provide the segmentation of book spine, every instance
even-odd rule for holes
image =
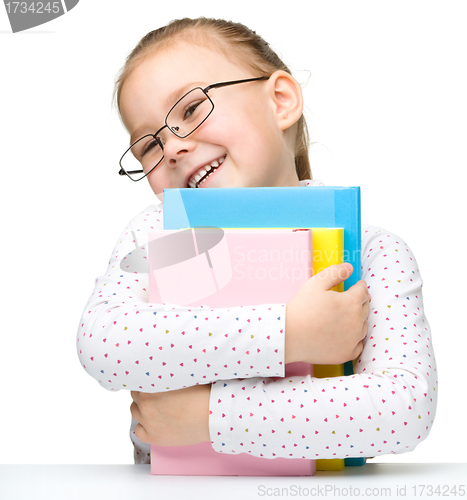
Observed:
[[[344,229],[330,229],[322,228],[320,229],[313,229],[313,276],[330,266],[344,263]],[[326,378],[344,376],[344,364],[337,365],[314,365],[314,376],[318,378]],[[343,470],[345,466],[344,459],[318,459],[316,462],[316,471],[334,471]],[[333,288],[334,291],[344,292],[344,282]]]

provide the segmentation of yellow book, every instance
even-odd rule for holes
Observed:
[[[313,238],[313,276],[331,265],[342,264],[344,261],[343,255],[344,245],[344,229],[313,228],[312,232]],[[344,376],[344,365],[318,365],[314,364],[314,377],[321,378],[326,378]],[[318,459],[316,462],[316,471],[336,471],[344,469],[345,463],[344,459]],[[342,282],[331,290],[341,292],[344,290],[344,283]]]

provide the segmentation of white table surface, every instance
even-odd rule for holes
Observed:
[[[404,497],[409,499],[422,498],[467,498],[467,464],[367,464],[362,467],[349,467],[337,472],[318,472],[314,477],[211,477],[151,476],[148,465],[0,465],[0,500],[68,500],[171,499],[199,499],[244,500],[262,498],[391,498]],[[455,486],[457,495],[453,494]]]

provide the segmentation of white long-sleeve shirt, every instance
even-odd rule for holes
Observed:
[[[362,275],[372,296],[367,337],[352,376],[321,379],[308,376],[284,378],[285,303],[215,309],[204,306],[188,308],[171,304],[149,304],[147,263],[145,249],[150,231],[163,228],[162,203],[150,206],[134,218],[123,232],[111,256],[106,274],[97,279],[94,291],[84,310],[77,336],[77,348],[82,365],[101,385],[110,390],[124,389],[145,392],[158,392],[211,383],[209,428],[213,449],[224,454],[249,453],[256,456],[318,459],[377,455],[410,451],[428,435],[435,416],[437,397],[437,375],[429,325],[425,317],[421,292],[422,280],[413,254],[401,238],[378,227],[362,225]],[[135,445],[135,463],[149,463],[149,445],[140,442],[133,433],[136,423],[133,419],[130,435]],[[323,185],[318,181],[300,181],[300,185]]]

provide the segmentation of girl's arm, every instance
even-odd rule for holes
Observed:
[[[212,384],[210,400],[210,435],[215,451],[231,454],[244,453],[271,458],[277,457],[327,459],[409,452],[428,435],[435,417],[437,398],[437,373],[429,326],[424,313],[421,289],[422,281],[414,256],[405,243],[395,235],[377,227],[363,226],[362,251],[362,278],[367,282],[371,298],[368,333],[362,354],[354,365],[355,374],[351,376],[322,379],[308,377],[295,377],[283,379],[257,377],[244,380],[221,380]]]
[[[139,245],[143,247],[148,239],[148,232],[162,228],[162,210],[154,204],[137,216],[122,233],[111,256],[106,274],[97,279],[94,290],[83,312],[77,335],[77,347],[80,360],[86,371],[108,390],[125,389],[150,393],[173,390],[222,379],[257,377],[284,376],[285,324],[285,304],[211,309],[205,306],[190,308],[167,304],[149,304],[147,262],[144,256],[140,258],[139,267],[143,272],[124,272],[120,266],[122,260],[136,248],[135,236]]]

